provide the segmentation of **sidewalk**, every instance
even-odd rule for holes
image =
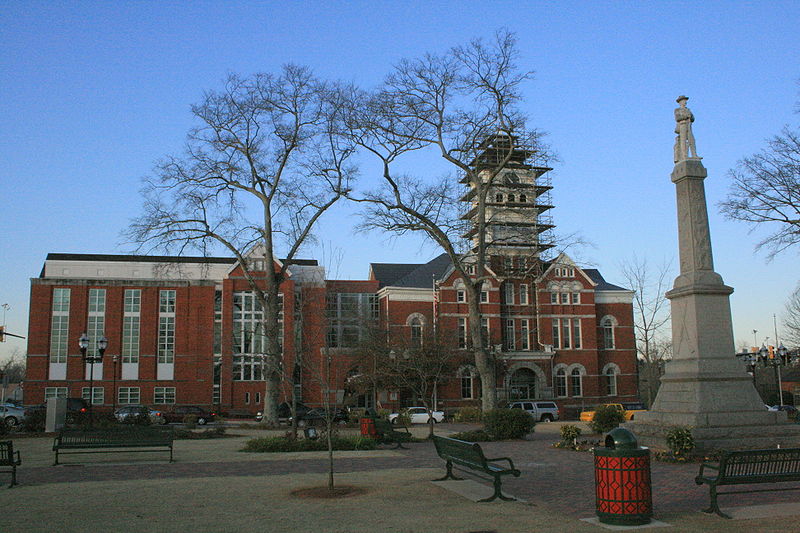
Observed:
[[[336,452],[336,483],[355,485],[365,490],[363,494],[334,500],[304,499],[291,495],[294,489],[327,484],[327,455],[323,452],[288,454],[254,454],[238,452],[247,439],[264,431],[229,429],[242,437],[197,441],[176,441],[174,464],[167,463],[159,454],[93,454],[64,457],[74,465],[52,467],[51,439],[16,439],[14,445],[22,451],[23,465],[18,471],[20,485],[10,490],[0,488],[1,509],[0,532],[86,531],[201,532],[245,531],[274,532],[460,532],[605,531],[580,520],[594,517],[594,476],[591,454],[556,450],[549,445],[558,439],[558,424],[539,424],[530,440],[484,444],[488,456],[512,456],[523,476],[503,482],[504,491],[525,501],[476,503],[432,480],[443,475],[443,465],[428,442],[409,445],[409,451]],[[720,498],[723,508],[754,502],[778,505],[764,518],[749,520],[726,520],[699,512],[708,503],[708,492],[693,483],[697,465],[652,464],[655,518],[671,525],[658,531],[791,531],[798,517],[775,516],[796,499],[796,493],[772,493],[745,498],[733,496]],[[436,428],[439,434],[448,434],[454,427],[445,424]],[[754,516],[756,511],[738,507],[739,514]],[[426,428],[414,428],[423,435]]]

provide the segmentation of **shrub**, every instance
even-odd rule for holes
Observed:
[[[21,424],[22,429],[27,432],[36,432],[34,433],[44,432],[45,428],[46,414],[46,410],[42,409],[37,409],[27,413]]]
[[[560,430],[561,442],[569,446],[574,446],[577,442],[577,440],[580,436],[582,432],[580,428],[575,425],[569,424],[562,426]]]
[[[495,409],[484,412],[483,417],[485,427],[485,431],[497,440],[520,438],[531,432],[535,426],[535,422],[532,416],[528,413],[520,409]]]
[[[482,410],[478,407],[463,407],[456,412],[454,416],[454,422],[480,422],[482,418]]]
[[[489,442],[494,440],[491,435],[482,429],[477,429],[479,430],[468,431],[457,433],[450,435],[450,437],[456,439],[471,442]]]
[[[588,424],[594,433],[605,433],[619,426],[624,420],[624,412],[618,408],[611,405],[601,405],[596,408],[593,420]]]
[[[10,428],[9,427],[6,423],[4,419],[0,419],[0,436],[4,436],[6,435],[10,432]]]
[[[695,447],[695,445],[691,431],[691,428],[683,426],[676,426],[669,429],[666,433],[666,439],[667,445],[672,453],[676,455],[684,455],[690,453]]]
[[[198,418],[196,415],[192,414],[187,414],[183,419],[184,426],[188,429],[195,429],[197,425]]]
[[[295,440],[284,437],[265,437],[252,439],[246,442],[244,448],[240,451],[249,452],[287,452],[310,451],[323,451],[327,450],[327,441],[321,438],[316,440],[308,439],[299,439]],[[376,448],[377,442],[373,439],[360,436],[352,437],[332,437],[333,450],[370,450]]]
[[[411,418],[409,412],[405,410],[400,412],[394,423],[397,425],[408,427],[411,423]]]
[[[197,432],[186,429],[179,429],[175,430],[175,438],[180,440],[203,439],[222,438],[225,434],[226,428],[222,426],[218,426],[213,428]]]

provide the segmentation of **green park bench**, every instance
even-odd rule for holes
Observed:
[[[732,518],[720,511],[717,501],[718,495],[729,494],[737,494],[789,490],[797,490],[797,487],[781,488],[769,488],[765,489],[718,492],[717,487],[727,485],[777,483],[783,482],[800,481],[800,448],[789,448],[787,449],[772,449],[729,451],[724,451],[718,464],[710,463],[703,463],[694,481],[699,485],[706,484],[710,485],[710,507],[703,511],[707,513],[715,513],[724,518]],[[717,475],[704,475],[704,470],[713,470]]]
[[[0,467],[10,467],[10,470],[4,470],[5,473],[11,473],[11,483],[8,488],[10,488],[17,484],[16,479],[16,467],[22,464],[19,451],[14,451],[12,441],[0,441]]]
[[[169,450],[170,457],[169,462],[173,462],[173,451],[174,431],[170,428],[160,428],[143,426],[131,426],[106,429],[82,429],[68,428],[62,429],[54,440],[53,449],[55,453],[54,465],[59,465],[59,453],[64,454],[118,452],[156,452]],[[157,449],[143,449],[141,448],[159,448]]]
[[[454,476],[452,472],[454,465],[464,471],[471,470],[476,477],[493,480],[494,494],[490,497],[478,501],[482,502],[492,501],[498,498],[507,501],[515,501],[515,498],[504,496],[501,492],[501,477],[507,475],[520,476],[521,472],[515,468],[512,460],[506,457],[490,459],[486,458],[479,444],[445,437],[432,436],[438,456],[446,461],[446,475],[442,478],[433,481],[442,481],[448,479],[458,480],[463,479]],[[508,466],[497,464],[498,461],[506,461]]]
[[[406,449],[402,444],[404,442],[408,442],[412,440],[412,436],[406,427],[400,426],[405,431],[398,431],[388,420],[380,418],[374,418],[375,428],[378,440],[385,443],[396,443],[395,449],[399,448]]]

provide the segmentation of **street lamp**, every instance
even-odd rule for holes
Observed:
[[[748,352],[744,350],[740,353],[735,355],[742,358],[750,368],[753,378],[754,386],[756,381],[755,369],[758,362],[762,363],[763,367],[772,366],[775,373],[775,377],[778,389],[780,405],[783,405],[783,398],[781,368],[789,363],[789,352],[781,342],[777,350],[773,350],[771,346],[768,350],[766,345],[762,344],[761,348],[754,352]]]
[[[116,411],[117,391],[117,384],[116,386],[117,378],[117,371],[118,355],[112,355],[113,367],[113,386],[112,409],[112,413]]]
[[[94,397],[93,390],[93,368],[95,363],[101,363],[108,344],[107,338],[103,335],[97,342],[97,354],[87,354],[89,343],[89,336],[84,332],[79,339],[79,346],[83,361],[90,364],[89,393],[89,427],[91,428],[93,424],[93,420],[92,409]]]

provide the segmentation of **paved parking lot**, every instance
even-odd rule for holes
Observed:
[[[63,457],[73,465],[52,467],[52,438],[15,439],[15,446],[22,451],[23,465],[18,472],[20,485],[12,490],[0,489],[0,503],[3,507],[0,531],[286,531],[354,532],[365,531],[441,532],[602,531],[598,527],[580,520],[594,516],[594,474],[591,454],[558,450],[550,447],[558,438],[559,423],[537,425],[536,432],[526,440],[484,444],[487,456],[510,456],[523,473],[520,478],[504,480],[504,490],[525,502],[476,503],[443,485],[429,482],[443,473],[443,465],[429,442],[409,444],[409,450],[383,450],[364,452],[337,452],[334,465],[337,483],[356,485],[365,489],[364,495],[334,500],[299,499],[291,495],[293,489],[327,484],[327,455],[323,452],[284,454],[251,454],[238,451],[250,436],[264,435],[264,431],[228,429],[239,437],[210,440],[175,441],[175,464],[166,463],[167,454],[94,454]],[[678,531],[791,531],[798,516],[792,516],[796,493],[770,493],[753,498],[729,497],[719,500],[723,507],[738,509],[741,516],[758,516],[743,505],[757,501],[761,506],[773,504],[772,511],[757,519],[728,521],[698,512],[707,505],[708,492],[692,482],[698,466],[654,463],[652,470],[655,517]],[[448,434],[463,427],[443,423],[435,428],[438,434]],[[413,429],[421,437],[428,430],[422,426]]]

